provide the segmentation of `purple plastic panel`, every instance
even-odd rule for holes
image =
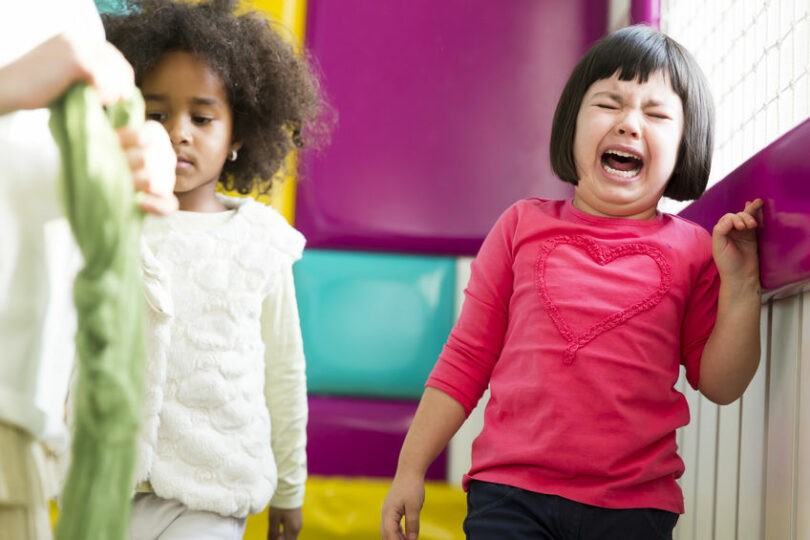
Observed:
[[[551,172],[547,150],[556,101],[572,68],[592,42],[602,36],[607,25],[607,0],[412,0],[404,1],[354,0],[309,0],[307,10],[307,44],[323,70],[325,89],[340,118],[326,150],[303,157],[303,178],[297,192],[296,226],[308,237],[308,246],[473,255],[497,217],[514,201],[529,196],[564,198],[574,193],[571,186],[556,179]]]
[[[308,443],[307,448],[309,473],[315,475],[328,475],[378,477],[394,477],[400,449],[417,407],[417,401],[392,401],[310,396],[309,401]],[[427,471],[426,478],[430,480],[446,480],[447,468],[446,450],[443,450]]]
[[[746,201],[759,197],[765,201],[762,224],[758,231],[762,287],[768,290],[774,290],[810,278],[810,160],[807,155],[810,148],[810,120],[806,120],[748,160],[679,214],[700,224],[710,231],[723,213],[741,211]]]
[[[644,24],[660,30],[660,22],[661,0],[631,0],[630,19],[632,24]]]

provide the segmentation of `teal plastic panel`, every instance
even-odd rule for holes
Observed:
[[[121,14],[125,14],[127,11],[125,3],[123,0],[94,0],[99,13],[116,15]]]
[[[295,281],[307,362],[307,379],[310,394],[417,399],[453,325],[455,266],[454,258],[333,251],[308,250],[294,268]]]

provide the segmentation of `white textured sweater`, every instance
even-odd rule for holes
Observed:
[[[218,214],[178,213],[165,219],[148,219],[143,250],[144,284],[149,308],[147,318],[148,352],[144,414],[135,481],[149,480],[156,495],[180,501],[190,508],[238,517],[262,511],[269,501],[277,508],[294,508],[302,505],[306,475],[306,431],[307,409],[304,355],[292,275],[292,263],[301,256],[305,239],[274,210],[251,199],[220,198],[233,212]]]

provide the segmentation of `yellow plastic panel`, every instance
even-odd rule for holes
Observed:
[[[379,528],[382,504],[390,485],[390,480],[338,477],[310,477],[307,482],[305,500],[303,508],[304,524],[299,540],[336,540],[341,539],[364,540],[380,540]],[[466,512],[465,494],[461,489],[437,482],[428,482],[425,487],[426,497],[420,520],[420,540],[460,540],[464,538],[462,525]],[[268,515],[266,510],[260,514],[249,517],[244,540],[267,540]]]
[[[253,0],[248,3],[251,8],[261,10],[267,13],[275,20],[279,22],[292,31],[296,39],[297,43],[303,43],[305,30],[306,8],[306,0]]]

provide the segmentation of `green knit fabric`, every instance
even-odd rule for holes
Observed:
[[[114,129],[123,125],[136,126],[144,121],[144,104],[140,94],[130,101],[103,109],[94,90],[86,85],[76,85],[51,106],[50,129],[60,149],[63,175],[61,186],[65,212],[84,259],[84,265],[74,281],[74,299],[78,316],[77,348],[78,380],[75,389],[75,420],[72,443],[72,460],[62,498],[61,518],[56,527],[56,540],[118,540],[126,537],[131,501],[137,434],[140,421],[144,373],[143,298],[140,274],[139,242],[143,216],[136,203],[131,174]]]

